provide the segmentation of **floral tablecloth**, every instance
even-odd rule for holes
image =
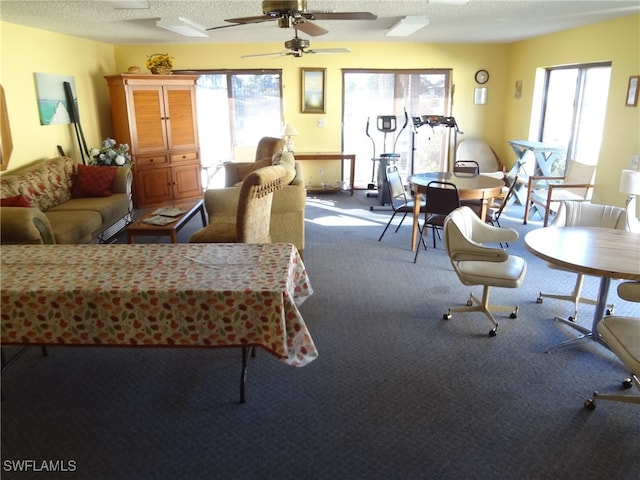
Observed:
[[[317,358],[317,351],[298,307],[312,291],[304,265],[295,247],[290,244],[255,245],[243,244],[157,244],[115,245],[5,245],[1,247],[1,343],[7,345],[68,345],[206,347],[260,346],[294,366],[302,366]]]

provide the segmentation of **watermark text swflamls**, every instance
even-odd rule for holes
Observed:
[[[46,460],[24,459],[8,459],[3,461],[2,465],[3,471],[8,472],[75,472],[77,468],[77,462],[74,460]]]

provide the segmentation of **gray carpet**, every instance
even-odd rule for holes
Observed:
[[[594,390],[617,391],[626,373],[614,355],[592,342],[546,354],[544,348],[574,336],[574,331],[551,320],[555,313],[571,314],[571,305],[551,299],[536,305],[537,291],[570,291],[575,276],[548,269],[543,262],[527,253],[521,241],[509,247],[511,253],[525,256],[530,267],[520,290],[493,290],[493,301],[520,304],[518,319],[499,314],[500,328],[496,338],[487,335],[492,325],[479,313],[455,314],[450,321],[441,319],[448,306],[464,304],[470,289],[458,283],[439,240],[436,248],[421,252],[416,265],[409,247],[410,223],[376,241],[391,213],[368,210],[375,201],[358,192],[355,197],[328,194],[308,199],[305,261],[315,293],[300,308],[319,351],[319,358],[304,368],[289,367],[260,349],[248,368],[247,404],[238,404],[239,350],[196,350],[51,348],[47,359],[32,348],[2,376],[2,478],[163,479],[559,479],[635,479],[640,477],[640,409],[633,405],[603,402],[591,413],[581,406]],[[8,472],[6,460],[74,460],[76,472],[59,474]],[[514,226],[523,234],[541,223],[521,226],[521,210],[512,206],[502,218],[502,226]],[[616,313],[640,316],[639,306],[616,299]],[[593,308],[583,305],[579,322],[589,326]],[[199,223],[195,218],[178,236],[184,242]],[[598,281],[590,278],[585,282],[585,292],[595,295]]]

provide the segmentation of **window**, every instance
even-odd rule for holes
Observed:
[[[451,70],[343,70],[343,151],[356,154],[359,161],[356,163],[355,184],[361,187],[373,181],[375,176],[375,162],[363,161],[374,158],[383,153],[399,153],[400,157],[397,164],[404,177],[414,172],[438,171],[446,168],[449,148],[450,128],[436,127],[433,131],[427,126],[420,128],[412,135],[413,128],[412,117],[427,115],[451,115]],[[381,115],[396,116],[396,131],[384,133],[378,130],[377,118]],[[405,120],[405,110],[408,118],[406,128],[402,130]],[[412,151],[412,138],[415,144]],[[367,138],[367,121],[369,125]]]
[[[261,138],[265,136],[281,137],[282,121],[282,93],[281,70],[258,70],[260,71],[201,72],[196,89],[199,137],[203,164],[210,166],[225,160],[252,161],[256,146]]]
[[[605,63],[551,68],[546,70],[544,80],[544,93],[538,140],[546,144],[563,147],[566,151],[566,157],[551,167],[553,174],[563,175],[567,163],[571,158],[592,165],[597,163],[600,150],[610,78],[611,62]]]

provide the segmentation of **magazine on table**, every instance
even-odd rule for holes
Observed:
[[[143,223],[151,224],[154,225],[163,226],[177,221],[177,218],[160,215],[154,215],[142,220]]]
[[[186,211],[182,209],[171,207],[161,207],[152,212],[152,215],[157,216],[171,217],[175,217],[184,214]]]

